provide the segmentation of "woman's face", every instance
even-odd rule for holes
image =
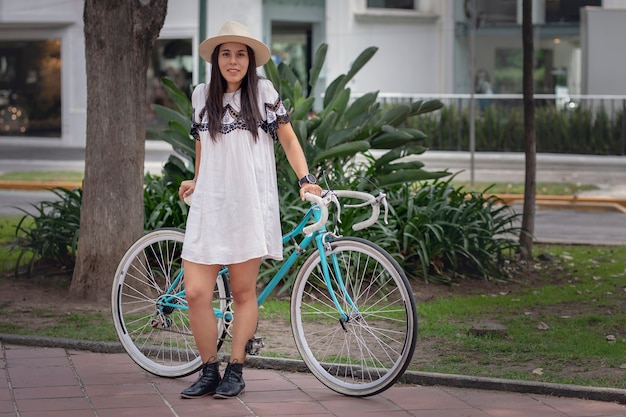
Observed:
[[[240,88],[242,82],[248,71],[249,61],[248,51],[246,45],[239,43],[225,43],[220,45],[218,56],[218,66],[221,74],[227,82],[227,92],[233,92]]]

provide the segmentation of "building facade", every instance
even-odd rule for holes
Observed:
[[[328,53],[315,96],[320,97],[328,84],[338,76],[347,72],[358,55],[371,45],[379,48],[372,59],[348,85],[354,94],[376,91],[392,95],[474,93],[521,93],[521,0],[169,0],[167,17],[152,57],[149,73],[147,115],[149,126],[159,123],[149,109],[149,103],[168,104],[168,98],[160,84],[160,77],[169,76],[185,91],[206,80],[208,72],[197,53],[197,46],[204,38],[215,34],[226,20],[238,20],[249,26],[252,32],[271,47],[274,61],[290,63],[305,86],[315,50],[323,43],[328,44]],[[86,85],[83,25],[83,0],[0,0],[0,142],[54,145],[61,147],[84,147],[86,126]],[[537,93],[565,91],[569,94],[626,94],[626,81],[619,71],[626,63],[625,39],[626,0],[534,0],[536,66],[535,79]]]

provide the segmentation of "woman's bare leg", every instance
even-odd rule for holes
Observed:
[[[213,309],[212,302],[217,276],[221,266],[217,265],[205,265],[184,261],[184,276],[186,295],[189,309],[188,314],[193,335],[203,363],[212,362],[217,361],[217,341],[218,337],[217,322]]]
[[[233,335],[231,357],[230,362],[235,363],[243,363],[245,359],[246,355],[245,347],[249,339],[253,337],[256,330],[258,318],[258,306],[256,290],[256,283],[261,262],[260,257],[237,264],[229,265],[230,285],[234,300],[234,307],[235,313],[232,327]]]

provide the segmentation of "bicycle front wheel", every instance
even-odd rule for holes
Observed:
[[[113,319],[118,338],[129,355],[141,368],[155,375],[166,377],[179,377],[186,376],[198,370],[202,363],[189,324],[187,304],[185,296],[181,254],[184,235],[184,231],[177,229],[160,229],[149,233],[138,239],[125,253],[117,269],[113,284],[111,300]],[[217,280],[214,296],[213,307],[226,312],[230,294],[227,280],[220,275]],[[223,342],[226,332],[224,320],[218,319],[218,334],[222,334],[218,344]]]
[[[297,347],[308,368],[327,387],[344,395],[364,397],[377,394],[391,387],[403,374],[410,362],[416,345],[417,335],[417,319],[416,306],[408,280],[397,262],[384,250],[371,242],[357,238],[347,237],[330,241],[330,248],[325,248],[332,294],[326,283],[319,253],[315,252],[305,261],[296,278],[292,294],[291,315],[292,329]],[[332,297],[337,300],[345,315],[341,317]]]

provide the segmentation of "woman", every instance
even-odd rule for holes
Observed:
[[[209,395],[219,398],[237,397],[244,389],[242,369],[246,354],[245,346],[256,330],[258,314],[256,281],[262,258],[282,259],[282,245],[273,141],[279,141],[299,181],[301,199],[306,191],[320,196],[321,190],[308,168],[302,149],[290,123],[289,116],[271,82],[258,76],[255,67],[264,65],[270,58],[269,47],[252,37],[245,25],[231,21],[225,24],[217,35],[202,42],[199,48],[200,56],[211,64],[211,79],[209,85],[199,84],[192,94],[193,119],[191,133],[196,139],[195,179],[181,182],[179,197],[184,200],[193,194],[188,216],[182,256],[184,261],[186,294],[191,328],[203,363],[198,380],[180,394],[184,398],[196,398]],[[236,313],[234,317],[231,355],[222,379],[217,358],[217,323],[211,303],[217,275],[223,264],[228,266]]]

